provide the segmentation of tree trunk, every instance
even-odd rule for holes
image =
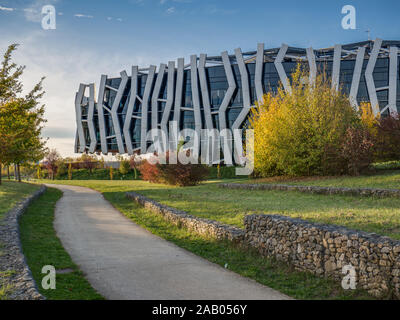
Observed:
[[[14,180],[17,181],[17,166],[18,165],[14,164]]]
[[[10,180],[10,169],[8,164],[7,168],[7,172],[8,180]]]
[[[2,183],[2,165],[0,162],[0,186]]]
[[[20,167],[19,163],[18,165],[17,163],[17,170],[18,178],[18,182],[21,182]]]

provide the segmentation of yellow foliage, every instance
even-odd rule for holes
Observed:
[[[380,113],[376,116],[375,116],[370,103],[368,102],[364,102],[360,103],[360,117],[362,122],[366,127],[372,136],[372,137],[376,138],[378,134],[378,128],[380,117]]]
[[[259,176],[283,175],[305,175],[324,174],[328,173],[327,159],[331,156],[328,150],[336,150],[349,124],[356,123],[359,119],[357,113],[352,107],[348,98],[342,93],[331,88],[331,84],[324,74],[318,75],[313,83],[303,80],[308,78],[308,73],[298,65],[296,71],[292,74],[291,93],[286,92],[281,85],[275,93],[264,94],[264,102],[253,109],[250,118],[250,123],[254,131],[254,154],[255,174]]]

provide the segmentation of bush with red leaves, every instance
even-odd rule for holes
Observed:
[[[367,128],[363,127],[351,127],[346,130],[345,139],[342,145],[341,152],[341,156],[343,160],[347,163],[347,173],[354,175],[358,175],[362,172],[369,168],[373,160],[373,153],[374,143],[370,133]]]
[[[191,186],[196,185],[207,178],[209,173],[208,167],[202,164],[183,164],[179,161],[175,164],[169,163],[169,155],[168,152],[165,156],[166,163],[164,164],[157,163],[153,164],[146,160],[142,161],[139,166],[139,170],[142,176],[142,179],[147,181],[182,186]],[[190,157],[187,153],[186,155]]]
[[[400,160],[400,118],[398,114],[393,114],[389,116],[383,117],[379,120],[377,128],[376,149],[375,153],[377,161],[383,161]]]
[[[139,163],[138,168],[140,172],[142,179],[153,183],[161,182],[160,179],[160,175],[159,170],[157,166],[157,164],[151,164],[148,160],[144,160]]]

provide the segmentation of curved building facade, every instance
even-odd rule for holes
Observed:
[[[97,95],[94,84],[80,84],[75,100],[77,128],[75,148],[77,152],[117,153],[122,154],[145,153],[148,145],[146,134],[152,127],[168,131],[170,121],[176,121],[180,129],[188,128],[197,129],[238,129],[245,125],[249,111],[257,100],[261,102],[264,92],[276,91],[281,82],[286,90],[290,91],[289,79],[299,61],[309,65],[311,82],[319,70],[324,70],[332,79],[332,86],[337,89],[341,87],[349,96],[352,105],[356,108],[361,101],[370,101],[376,115],[400,111],[400,93],[397,89],[400,85],[398,57],[400,53],[400,41],[377,40],[341,45],[319,50],[296,48],[284,44],[279,48],[265,49],[263,44],[258,44],[256,51],[243,53],[239,47],[232,55],[225,51],[220,56],[192,55],[187,62],[182,58],[146,68],[134,66],[128,71],[122,71],[119,78],[110,78],[102,74]]]

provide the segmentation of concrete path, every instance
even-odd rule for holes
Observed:
[[[47,185],[62,190],[64,195],[57,203],[55,215],[55,228],[59,237],[75,263],[79,266],[93,287],[107,299],[261,299],[289,299],[288,297],[272,289],[245,278],[197,256],[179,247],[152,234],[131,221],[114,208],[96,191],[83,187],[60,185]]]

